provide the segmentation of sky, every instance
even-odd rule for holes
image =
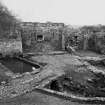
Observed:
[[[77,25],[95,25],[100,24],[105,25],[105,0],[0,0],[11,12],[23,21],[32,22],[44,22],[48,21],[55,22],[62,22],[66,24]]]

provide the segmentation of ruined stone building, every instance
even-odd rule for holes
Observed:
[[[4,32],[6,33],[3,33],[3,37],[1,34],[0,39],[0,56],[4,56],[4,57],[8,55],[11,56],[13,56],[15,54],[21,54],[22,52],[22,45],[21,32],[19,27],[18,26],[17,24],[16,27],[14,26],[10,28],[10,30]]]
[[[22,41],[23,47],[23,51],[27,51],[25,52],[29,51],[40,52],[44,52],[51,51],[60,50],[64,49],[64,39],[63,32],[64,24],[62,23],[53,23],[49,22],[45,23],[34,23],[28,22],[24,22],[20,24],[21,26],[21,31]]]
[[[65,46],[64,35],[63,30],[65,25],[62,23],[53,23],[49,22],[45,23],[41,23],[37,22],[39,23],[34,22],[36,23],[30,22],[23,22],[16,24],[16,26],[12,28],[7,32],[5,33],[6,37],[0,39],[0,54],[5,56],[6,55],[15,53],[30,52],[42,52],[57,51],[64,50]]]

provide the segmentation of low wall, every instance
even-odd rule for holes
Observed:
[[[14,40],[0,40],[0,55],[3,56],[9,55],[12,56],[15,54],[21,54],[22,52],[22,44],[21,40],[17,40],[13,39]]]

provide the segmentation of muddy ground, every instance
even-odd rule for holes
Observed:
[[[65,72],[63,73],[66,74],[61,77],[49,84],[53,86],[51,86],[47,87],[54,90],[66,92],[65,91],[68,93],[72,93],[85,96],[86,97],[105,97],[105,77],[104,68],[105,70],[104,58],[101,58],[101,56],[95,53],[95,54],[90,52],[88,54],[87,52],[87,57],[85,52],[85,56],[78,56],[77,56],[65,54],[63,55],[56,55],[52,56],[52,55],[35,56],[30,59],[40,62],[47,63],[51,65],[53,65],[54,68],[60,68],[58,69],[54,69],[53,73],[54,72],[60,74],[58,73]],[[94,67],[95,69],[91,68]],[[59,88],[60,86],[60,89],[56,89]],[[78,54],[80,55],[82,53]],[[56,85],[53,85],[54,84]]]
[[[88,63],[86,62],[90,59],[85,59],[86,57],[86,53],[85,56],[72,55],[68,54],[58,54],[52,55],[54,54],[50,54],[48,55],[42,55],[32,56],[29,58],[31,61],[35,61],[35,62],[47,64],[40,73],[38,77],[41,81],[41,79],[43,80],[39,83],[40,87],[46,86],[46,81],[50,81],[49,83],[53,82],[51,80],[50,82],[51,75],[56,76],[54,77],[60,76],[60,78],[63,74],[63,77],[58,80],[60,80],[59,82],[61,86],[65,86],[60,88],[62,89],[57,91],[65,92],[65,89],[67,93],[72,93],[78,95],[87,97],[100,96],[105,96],[104,90],[104,70],[98,69],[94,66],[94,68],[88,61]],[[45,93],[39,92],[36,90],[37,91],[32,91],[23,95],[21,95],[15,99],[11,100],[10,99],[8,103],[5,102],[1,104],[0,105],[39,105],[83,105],[81,104],[85,105],[84,103],[73,102],[69,100],[66,100],[62,98],[50,95]],[[89,57],[91,55],[95,55],[94,53],[88,55],[88,53],[87,52],[87,57]],[[95,57],[99,56],[96,53],[96,56]],[[86,105],[91,105],[92,104],[88,104]],[[66,77],[65,79],[65,75],[66,73]],[[96,105],[96,103],[94,104],[95,105]],[[97,104],[98,105],[99,105],[99,103]]]
[[[30,93],[28,93],[17,98],[6,103],[7,102],[1,103],[0,104],[1,105],[105,105],[105,103],[101,104],[103,103],[93,103],[95,104],[91,103],[86,103],[76,102],[71,100],[67,100],[60,97],[58,97],[51,95],[43,93],[39,91],[34,91]]]
[[[19,97],[8,102],[6,102],[0,103],[0,105],[105,105],[103,104],[98,104],[100,103],[95,104],[97,103],[93,104],[92,103],[88,104],[84,103],[74,102],[70,100],[68,100],[58,97],[47,94],[37,91],[32,91],[34,92],[28,93]]]

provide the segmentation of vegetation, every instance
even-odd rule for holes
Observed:
[[[12,27],[13,29],[16,24],[17,20],[15,17],[16,16],[13,16],[9,10],[1,3],[0,4],[0,38],[7,38],[9,34],[12,29]]]

